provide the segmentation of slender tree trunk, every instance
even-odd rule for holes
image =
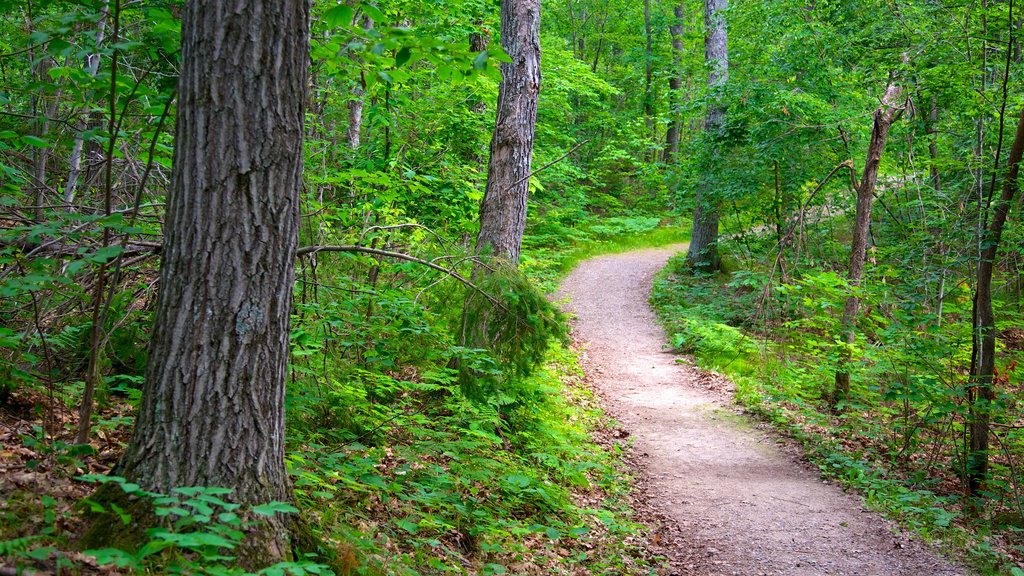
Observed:
[[[663,162],[667,164],[673,162],[678,152],[681,124],[679,109],[681,103],[682,79],[681,65],[683,50],[683,24],[685,15],[683,2],[680,2],[673,7],[674,22],[669,27],[673,57],[672,62],[672,73],[669,80],[670,97],[670,121],[666,136],[666,146],[663,153]]]
[[[891,77],[880,104],[873,114],[873,124],[866,161],[857,190],[856,211],[848,272],[848,278],[851,289],[856,290],[861,284],[869,237],[872,205],[879,166],[891,125],[903,111],[899,103],[903,89]],[[854,344],[856,335],[856,319],[859,309],[859,297],[854,294],[847,298],[840,325],[842,345],[835,375],[835,385],[830,400],[832,406],[849,397],[850,385],[849,363],[851,356],[850,347]]]
[[[36,221],[42,221],[47,176],[46,178],[48,160],[52,152],[50,147],[41,147],[34,150],[32,173],[33,200],[32,213]],[[31,94],[30,98],[33,121],[33,135],[45,139],[50,132],[50,119],[56,116],[57,109],[61,96],[60,91],[49,99],[44,92]],[[30,72],[33,78],[40,82],[47,81],[48,73],[53,63],[52,59],[45,52],[39,57],[34,48],[30,47],[28,53],[30,60]],[[22,8],[22,14],[26,36],[34,32],[33,25],[32,5],[28,4],[28,11]]]
[[[644,22],[646,43],[645,46],[645,86],[643,106],[645,121],[648,131],[652,130],[654,121],[653,116],[652,67],[652,32],[650,12],[650,0],[644,0]]]
[[[352,90],[352,95],[348,103],[349,117],[347,132],[347,140],[350,148],[354,150],[359,148],[361,141],[361,136],[366,89],[364,80],[361,76],[357,81],[355,86]],[[372,19],[364,16],[356,15],[353,21],[353,26],[362,21],[362,27],[368,31],[373,29],[374,23]],[[350,53],[349,57],[354,60],[359,60],[358,56]]]
[[[686,260],[694,270],[712,272],[720,269],[721,263],[717,248],[718,232],[720,216],[720,204],[715,188],[717,184],[714,179],[705,174],[698,185],[690,244]],[[708,81],[709,91],[719,90],[728,80],[728,56],[727,25],[723,12],[727,7],[727,0],[705,0],[705,60],[710,70]],[[704,127],[716,150],[718,146],[716,141],[724,127],[726,111],[719,95],[715,95],[707,110]],[[711,156],[718,156],[717,152]]]
[[[83,131],[85,130],[85,122],[79,122],[72,150],[69,159],[69,173],[63,196],[64,203],[70,205],[74,202],[77,184],[81,173],[81,162],[84,145]],[[86,57],[85,70],[91,77],[95,77],[98,72],[100,64],[100,57],[99,50],[105,34],[107,18],[109,11],[109,0],[102,10],[103,15],[98,25],[98,30],[96,34],[96,44],[97,52]]]
[[[942,186],[941,175],[938,168],[938,133],[939,111],[937,97],[932,97],[926,132],[929,136],[929,150],[930,164],[929,171],[931,183],[937,198],[941,194]],[[942,327],[947,270],[947,266],[940,266],[940,276],[937,289],[936,318],[937,327]],[[947,253],[947,249],[943,240],[938,238],[938,247],[940,260],[945,260]]]
[[[470,48],[471,52],[478,53],[488,49],[490,41],[490,35],[483,28],[483,22],[477,22],[478,31],[470,34],[469,39]],[[474,113],[481,114],[487,112],[487,104],[482,100],[472,103],[471,109]]]
[[[1001,236],[1004,230],[1011,204],[1019,188],[1020,163],[1024,152],[1024,110],[1022,110],[1009,156],[1001,194],[995,205],[993,219],[984,236],[977,269],[977,283],[972,312],[973,326],[972,353],[969,390],[970,420],[969,430],[970,450],[968,458],[968,484],[971,495],[978,495],[988,475],[989,463],[988,455],[991,412],[991,404],[996,398],[993,382],[995,370],[995,345],[996,335],[992,296],[992,278]]]
[[[605,41],[604,29],[608,19],[608,14],[606,11],[604,17],[599,27],[595,23],[595,29],[598,39],[593,60],[591,66],[591,72],[596,74]],[[582,49],[582,43],[581,45],[581,51]]]
[[[181,486],[220,486],[234,489],[232,498],[245,504],[292,500],[284,460],[284,397],[295,255],[299,222],[304,102],[307,86],[309,9],[305,0],[260,0],[238,9],[214,0],[191,0],[185,4],[182,31],[182,60],[171,191],[168,202],[159,295],[142,400],[134,434],[116,472],[150,490],[165,492]],[[274,519],[269,528],[250,538],[253,556],[241,555],[244,564],[265,564],[286,557],[289,543],[283,520]]]
[[[526,219],[529,181],[541,78],[539,29],[540,19],[540,0],[501,0],[501,44],[512,60],[501,64],[503,79],[499,87],[496,122],[490,146],[490,157],[485,194],[480,209],[480,229],[477,239],[477,253],[489,253],[513,266],[517,266]]]

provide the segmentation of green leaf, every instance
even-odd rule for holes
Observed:
[[[278,513],[296,513],[300,511],[294,506],[288,503],[276,501],[256,506],[252,508],[252,512],[259,515],[267,516],[271,516]]]
[[[402,66],[410,60],[412,52],[409,47],[403,47],[396,53],[395,60],[395,66]]]
[[[32,135],[25,135],[21,137],[21,141],[26,144],[33,147],[40,148],[45,148],[49,147],[49,142],[42,138]]]
[[[351,7],[344,5],[339,5],[327,10],[324,14],[323,18],[328,25],[333,27],[342,26],[350,26],[352,22],[354,13]]]
[[[237,543],[221,536],[214,534],[201,532],[187,533],[183,534],[168,532],[155,534],[157,538],[184,548],[191,549],[195,549],[209,546],[219,548],[226,548],[231,549],[235,547]]]
[[[419,523],[414,521],[409,518],[395,520],[395,524],[400,528],[413,535],[419,528]]]
[[[107,565],[112,564],[119,568],[129,568],[135,570],[141,570],[141,564],[136,557],[124,551],[113,548],[104,548],[106,549],[86,550],[82,554],[95,558],[96,562],[101,565]]]
[[[376,7],[368,3],[361,3],[360,7],[365,14],[376,23],[380,24],[384,22],[386,19],[383,13]]]
[[[487,67],[487,63],[489,55],[489,51],[485,50],[477,55],[473,60],[473,67],[475,70],[482,71]]]
[[[573,537],[580,537],[586,534],[590,531],[589,527],[585,526],[581,526],[579,527],[573,528],[569,530],[569,534]]]

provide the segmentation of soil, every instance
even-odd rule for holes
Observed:
[[[822,479],[803,459],[801,450],[790,441],[729,406],[730,390],[727,380],[700,371],[671,351],[648,303],[653,276],[682,245],[600,257],[584,262],[565,279],[558,297],[567,298],[566,310],[575,315],[573,334],[584,350],[584,368],[603,400],[604,407],[617,421],[616,436],[632,438],[642,513],[658,525],[652,544],[667,557],[673,574],[717,575],[902,575],[911,576],[969,574],[877,514],[864,509],[859,498]]]

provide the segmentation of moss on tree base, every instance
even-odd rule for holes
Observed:
[[[300,512],[295,514],[267,516],[244,514],[244,535],[228,555],[236,557],[235,565],[249,571],[255,571],[280,562],[312,560],[327,565],[338,575],[350,574],[355,567],[350,559],[340,556],[334,548],[317,533],[307,514]],[[133,555],[138,554],[152,539],[149,530],[155,527],[171,527],[167,516],[158,516],[152,500],[146,496],[126,493],[118,483],[109,482],[102,485],[89,497],[81,503],[82,513],[86,526],[76,543],[80,550],[117,549]],[[160,558],[152,558],[151,562],[160,564]]]

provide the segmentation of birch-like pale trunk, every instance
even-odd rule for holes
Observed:
[[[721,264],[717,246],[720,212],[720,202],[717,196],[716,181],[706,175],[701,178],[697,189],[690,245],[687,254],[687,261],[693,269],[708,272],[719,271]],[[705,61],[709,68],[708,86],[711,91],[719,90],[728,81],[728,54],[727,25],[723,12],[727,7],[727,0],[705,0]],[[716,96],[709,105],[706,115],[704,128],[713,142],[718,138],[724,127],[726,115],[725,106]],[[714,142],[714,156],[719,154],[718,145]]]

